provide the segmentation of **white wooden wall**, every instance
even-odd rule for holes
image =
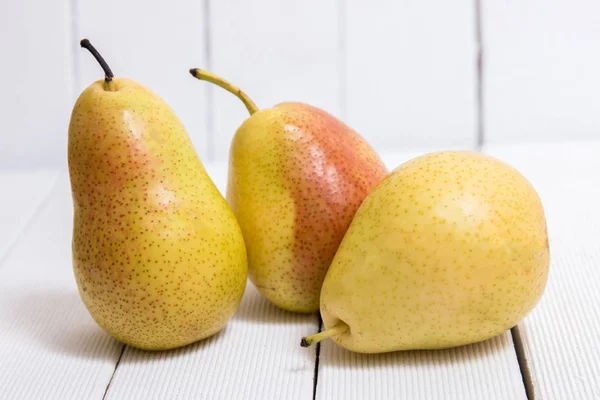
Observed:
[[[600,39],[600,3],[596,0],[482,0],[482,15],[484,58],[484,94],[485,136],[488,142],[549,141],[600,139],[600,54],[597,50]]]
[[[600,39],[600,3],[590,0],[502,0],[374,0],[368,3],[360,0],[175,0],[168,2],[157,0],[52,0],[24,0],[0,4],[1,91],[0,167],[66,166],[67,125],[73,103],[83,88],[103,75],[94,60],[78,46],[79,39],[87,37],[99,48],[118,76],[128,76],[151,87],[171,105],[183,121],[203,161],[226,161],[231,136],[247,115],[242,104],[230,94],[188,76],[189,67],[205,67],[239,84],[263,108],[289,99],[317,105],[348,122],[381,152],[411,148],[476,147],[479,142],[512,142],[599,138],[600,57],[596,49]],[[480,48],[482,52],[481,68],[477,68]]]

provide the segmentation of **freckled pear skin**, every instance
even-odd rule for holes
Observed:
[[[303,338],[303,347],[329,337],[337,344],[354,352],[375,353],[402,350],[448,348],[482,341],[495,336],[516,325],[532,310],[543,294],[549,273],[549,252],[546,222],[541,202],[533,187],[520,173],[497,159],[470,152],[439,152],[419,157],[402,165],[390,173],[370,194],[359,209],[335,257],[324,281],[321,296],[321,313],[327,333]]]
[[[302,103],[282,103],[270,109],[258,111],[243,123],[236,133],[231,146],[227,198],[242,228],[248,249],[250,278],[266,298],[283,309],[300,312],[313,312],[318,310],[321,285],[333,257],[356,211],[368,193],[386,175],[386,169],[371,147],[349,127],[321,110]]]
[[[237,96],[245,105],[251,115],[235,133],[230,150],[227,199],[241,226],[248,252],[250,279],[267,299],[282,309],[295,312],[318,312],[321,285],[338,246],[359,206],[370,191],[388,172],[376,153],[363,138],[342,122],[324,111],[306,104],[290,102],[281,103],[269,109],[259,110],[249,97],[236,86],[207,71],[193,69],[189,72],[196,78],[214,83]]]
[[[228,205],[206,173],[195,152],[183,125],[164,101],[145,87],[127,79],[112,79],[93,83],[80,95],[73,109],[69,129],[68,159],[74,207],[74,224],[72,248],[74,272],[82,300],[97,323],[115,338],[134,347],[150,350],[171,349],[192,343],[212,335],[222,329],[239,305],[247,280],[247,257],[241,231]]]

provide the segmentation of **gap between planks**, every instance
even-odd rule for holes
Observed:
[[[69,0],[70,26],[70,37],[67,38],[72,42],[67,44],[71,50],[71,66],[72,70],[71,79],[71,89],[70,98],[73,103],[79,95],[79,89],[82,87],[81,82],[81,68],[79,54],[80,48],[79,41],[84,38],[80,38],[79,19],[79,9],[77,0]]]
[[[485,142],[484,127],[484,84],[483,80],[484,74],[484,63],[482,29],[482,23],[481,0],[474,0],[475,14],[475,28],[476,54],[476,127],[477,131],[476,144],[476,149],[479,153],[481,151]]]
[[[484,98],[484,51],[483,32],[482,0],[474,0],[475,14],[475,36],[477,53],[476,56],[476,68],[477,76],[476,88],[477,92],[476,95],[477,105],[476,103],[477,133],[476,148],[478,152],[481,152],[485,143],[485,127]],[[510,330],[515,351],[526,394],[527,400],[535,400],[535,393],[531,375],[524,349],[523,342],[518,325]]]
[[[525,389],[527,400],[534,400],[536,399],[534,387],[527,359],[524,348],[523,341],[518,325],[511,329],[511,333],[520,371]]]
[[[315,355],[315,364],[313,382],[313,400],[316,400],[317,387],[318,383],[319,363],[320,352],[321,346],[320,342],[316,344]],[[317,312],[318,332],[322,332],[323,324],[321,316],[319,312]]]
[[[127,346],[127,345],[123,344],[121,350],[120,354],[116,362],[115,367],[107,385],[105,391],[103,395],[102,400],[105,400],[109,390],[112,382],[117,370],[124,353]]]

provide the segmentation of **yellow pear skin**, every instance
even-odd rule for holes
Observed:
[[[320,301],[320,310],[326,331],[303,339],[303,347],[330,337],[340,347],[362,353],[377,353],[402,350],[448,348],[486,340],[518,324],[537,304],[545,288],[549,271],[549,251],[546,222],[542,204],[533,187],[519,172],[499,160],[472,152],[440,152],[419,157],[396,168],[371,192],[356,214],[324,280]]]
[[[366,196],[388,172],[385,166],[371,146],[352,129],[339,120],[321,109],[299,102],[286,102],[261,110],[237,87],[206,71],[194,69],[190,73],[197,78],[212,82],[235,94],[243,101],[251,115],[236,131],[230,149],[227,199],[240,224],[247,245],[249,264],[249,278],[270,302],[287,311],[309,313],[318,311],[321,285],[337,249],[356,211]]]
[[[106,65],[107,77],[92,84],[82,92],[73,109],[69,129],[68,158],[74,208],[74,225],[72,247],[74,273],[82,300],[97,323],[112,336],[127,344],[141,349],[158,350],[175,348],[209,337],[222,329],[239,305],[247,281],[247,256],[241,231],[228,205],[206,173],[182,124],[166,103],[150,90],[132,80],[114,78]],[[90,48],[89,42],[82,40],[82,46]]]

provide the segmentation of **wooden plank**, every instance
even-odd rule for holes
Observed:
[[[289,2],[274,0],[259,0],[250,2],[239,0],[210,0],[211,45],[210,66],[211,70],[238,85],[262,108],[269,108],[282,101],[302,101],[324,109],[339,117],[341,112],[341,79],[339,75],[339,58],[338,31],[339,17],[338,0],[312,0]],[[215,153],[215,160],[227,160],[229,153],[229,146],[234,133],[248,115],[242,103],[232,95],[217,87],[211,88],[213,100],[214,122],[213,132]]]
[[[127,347],[108,392],[107,400],[120,399],[163,399],[168,397],[187,399],[197,398],[206,399],[307,399],[312,398],[315,350],[304,352],[299,345],[299,339],[303,332],[315,330],[317,326],[316,316],[293,314],[277,309],[265,300],[253,286],[249,284],[239,310],[223,331],[210,339],[173,351],[158,353],[143,352]]]
[[[485,148],[486,152],[509,163],[521,171],[533,184],[542,199],[548,223],[551,263],[549,279],[546,290],[540,302],[530,315],[519,326],[519,333],[533,388],[534,399],[591,399],[600,397],[600,315],[600,271],[598,267],[600,263],[600,210],[600,187],[597,183],[600,169],[600,141],[595,142],[491,146]]]
[[[0,168],[15,167],[28,167],[32,165],[57,167],[64,164],[66,157],[67,128],[72,100],[72,56],[69,45],[71,24],[69,14],[69,2],[65,0],[42,2],[34,0],[25,0],[12,3],[3,3],[0,13],[2,61],[0,65],[0,74],[3,78],[3,87],[0,93],[0,109],[2,109],[2,135],[0,135]]]
[[[315,349],[306,352],[298,345],[301,336],[318,328],[317,316],[285,312],[268,303],[249,282],[240,308],[224,330],[207,340],[173,351],[154,353],[140,351],[127,347],[107,394],[107,400],[122,399],[132,400],[139,399],[189,398],[232,399],[307,399],[312,397],[315,362]],[[207,164],[207,171],[223,193],[226,185],[226,163]]]
[[[112,374],[122,346],[103,332],[92,319],[80,300],[73,275],[71,260],[72,208],[68,178],[63,174],[54,188],[47,202],[19,238],[0,267],[0,361],[0,399],[101,399]]]
[[[116,0],[108,0],[100,2],[79,0],[77,7],[79,11],[78,30],[81,37],[87,37],[105,57],[116,76],[131,78],[143,84],[162,97],[176,113],[186,128],[201,158],[205,160],[208,156],[207,144],[208,140],[205,95],[205,87],[197,84],[187,71],[192,67],[205,65],[205,38],[204,9],[202,1],[185,0],[177,1],[175,5],[169,2],[136,0],[124,2]],[[94,59],[82,49],[75,56],[80,64],[81,76],[78,93],[94,81],[103,78],[102,72]]]
[[[452,349],[437,351],[420,351],[398,352],[374,355],[363,355],[349,352],[328,341],[322,343],[319,360],[318,382],[316,396],[317,400],[341,399],[356,400],[374,398],[382,400],[403,399],[454,399],[458,400],[503,399],[526,400],[526,395],[511,335],[508,331],[496,337],[484,342]],[[383,153],[382,158],[388,167],[392,169],[414,157],[442,149],[422,149],[404,153]]]
[[[320,353],[317,392],[316,400],[344,399],[357,400],[370,398],[383,400],[402,399],[444,399],[469,400],[492,399],[503,400],[508,399],[527,400],[510,332],[507,332],[495,338],[481,343],[448,350],[397,352],[374,355],[363,355],[349,352],[336,346],[331,342],[323,343]]]
[[[0,197],[0,260],[1,260],[35,213],[38,208],[54,185],[58,174],[58,170],[0,170],[0,188],[6,190],[7,195]]]
[[[589,50],[596,47],[600,39],[600,3],[594,0],[561,1],[532,0],[524,2],[517,0],[498,1],[484,0],[482,4],[482,19],[484,58],[484,108],[486,141],[494,143],[514,143],[526,141],[548,141],[597,138],[600,118],[596,105],[600,77],[597,72],[600,68],[600,58],[597,52]]]
[[[344,3],[346,53],[345,58],[346,77],[347,121],[379,150],[402,150],[413,147],[474,146],[476,139],[476,59],[477,53],[474,5],[472,1],[449,2],[437,0],[421,1],[399,1],[379,0],[371,1],[367,7],[362,0],[349,0]]]

